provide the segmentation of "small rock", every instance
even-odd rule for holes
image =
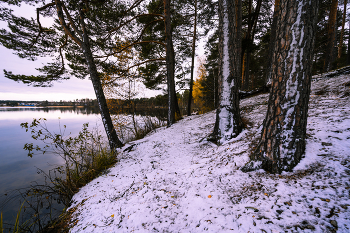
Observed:
[[[279,214],[282,214],[283,212],[283,210],[277,210],[275,211]]]
[[[338,228],[338,225],[336,220],[332,220],[330,221],[331,225],[335,228]]]
[[[322,142],[322,146],[332,146],[332,143]]]
[[[314,226],[309,224],[309,225],[306,226],[307,229],[315,230],[315,227]]]

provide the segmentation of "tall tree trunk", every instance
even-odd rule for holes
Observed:
[[[249,0],[248,13],[248,28],[247,32],[245,36],[245,41],[246,41],[242,47],[242,75],[241,90],[248,90],[250,87],[250,75],[249,71],[250,67],[251,50],[250,46],[254,45],[253,44],[254,39],[255,35],[255,31],[261,7],[262,1],[263,0],[257,0],[257,4],[253,14],[252,11],[252,2],[253,1]]]
[[[263,128],[261,136],[261,140],[251,160],[242,170],[247,171],[262,168],[272,173],[280,173],[283,171],[291,171],[296,164],[298,164],[305,150],[305,143],[308,106],[310,90],[313,52],[317,14],[319,4],[319,0],[281,0],[276,31],[276,40],[273,58],[272,71],[271,75],[272,81],[267,114],[263,124]]]
[[[110,114],[100,80],[90,47],[89,38],[86,31],[83,17],[83,13],[81,13],[81,21],[83,29],[83,37],[84,39],[81,45],[84,55],[88,65],[88,68],[95,93],[99,107],[102,121],[106,132],[111,150],[123,146],[122,142],[119,139],[117,135],[111,119]]]
[[[347,56],[347,65],[350,65],[350,37],[349,35],[348,41]],[[348,29],[350,35],[350,20],[348,24],[349,24],[349,31]]]
[[[338,47],[338,56],[337,56],[339,60],[341,58],[343,42],[344,33],[345,29],[346,16],[347,0],[344,0],[344,9],[342,21],[342,27],[341,32],[340,39]]]
[[[175,87],[175,56],[173,46],[172,36],[171,19],[170,6],[171,0],[164,0],[165,31],[166,41],[166,57],[167,75],[167,79],[168,101],[168,110],[167,125],[169,126],[176,122],[175,116],[176,110],[177,108],[174,99],[177,100],[176,96]]]
[[[333,66],[334,58],[334,50],[336,31],[336,26],[335,28],[336,22],[337,12],[338,0],[332,0],[332,1],[329,18],[328,20],[327,31],[327,44],[326,57],[324,63],[324,72],[327,72],[333,69],[332,64]]]
[[[242,18],[241,13],[241,0],[219,0],[219,76],[218,74],[219,82],[219,106],[216,113],[216,121],[213,134],[215,140],[221,143],[232,138],[237,136],[241,132],[242,128],[239,106],[239,97],[238,86],[241,76],[241,22]]]
[[[271,86],[272,65],[274,62],[272,59],[273,57],[276,39],[276,30],[278,17],[279,11],[280,0],[276,0],[275,2],[274,9],[273,19],[270,32],[269,52],[268,53],[266,68],[266,78],[265,82],[266,86]]]
[[[192,93],[193,87],[194,69],[195,49],[196,37],[197,17],[197,0],[195,0],[195,9],[194,24],[194,28],[192,46],[192,55],[191,60],[192,58],[191,65],[191,71],[190,86],[188,104],[187,111],[187,115],[190,116],[191,114]]]

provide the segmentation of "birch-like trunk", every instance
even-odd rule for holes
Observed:
[[[310,92],[312,59],[317,15],[319,0],[302,0],[298,1],[286,0],[281,0],[276,31],[276,41],[272,60],[271,87],[267,114],[263,124],[263,128],[261,136],[261,140],[254,155],[251,157],[252,161],[241,170],[246,171],[262,168],[273,173],[280,173],[283,171],[291,171],[300,161],[305,150],[305,142],[309,96]]]
[[[239,106],[239,98],[238,87],[241,76],[241,0],[219,0],[219,77],[218,75],[219,83],[219,106],[216,113],[216,122],[213,135],[216,141],[222,143],[225,141],[235,137],[241,132],[242,128]]]

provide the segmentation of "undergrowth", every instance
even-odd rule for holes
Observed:
[[[60,156],[63,160],[63,164],[47,172],[38,169],[38,172],[45,176],[45,183],[41,184],[33,183],[30,188],[24,191],[19,191],[24,200],[23,204],[17,215],[16,223],[14,232],[50,232],[63,221],[67,220],[66,214],[64,210],[68,207],[73,196],[82,187],[114,165],[117,161],[117,156],[116,152],[108,150],[108,146],[103,141],[101,136],[98,131],[90,132],[88,128],[88,123],[85,123],[77,136],[73,137],[71,135],[65,136],[66,126],[60,127],[59,133],[54,133],[49,130],[46,124],[46,119],[42,118],[38,119],[34,119],[32,123],[22,123],[21,125],[26,131],[31,133],[31,137],[35,140],[39,141],[37,146],[30,142],[25,144],[24,149],[28,151],[28,156],[31,157],[37,153]],[[27,220],[19,225],[18,218],[23,211],[27,211],[26,216]],[[4,233],[4,228],[1,220],[0,225],[0,233]],[[63,205],[64,205],[63,213],[58,217],[56,213],[62,212]],[[56,207],[58,211],[54,211]]]

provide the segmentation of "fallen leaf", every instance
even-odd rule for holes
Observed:
[[[212,196],[213,195],[208,195],[208,198],[211,198]]]
[[[112,214],[111,216],[113,219],[114,215],[114,214]]]

